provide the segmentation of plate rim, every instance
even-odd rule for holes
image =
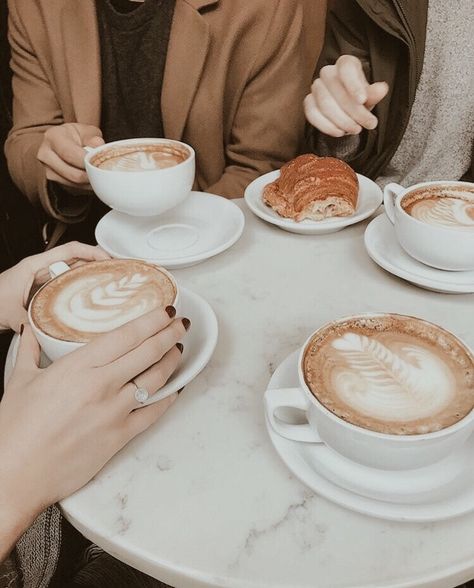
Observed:
[[[434,289],[441,293],[451,294],[455,293],[460,294],[470,294],[474,293],[474,282],[470,285],[452,284],[434,279],[419,276],[411,272],[393,264],[387,259],[379,254],[369,243],[369,239],[374,238],[373,235],[378,228],[387,218],[384,211],[373,219],[368,225],[364,233],[364,244],[369,257],[384,270],[415,285],[429,289]],[[431,268],[435,271],[435,268]]]
[[[191,256],[177,258],[167,257],[169,258],[161,257],[152,258],[144,257],[132,257],[119,252],[108,246],[104,246],[103,242],[100,238],[100,233],[104,231],[103,227],[106,222],[107,217],[124,214],[112,209],[101,218],[96,225],[94,234],[98,245],[115,258],[124,259],[139,259],[163,266],[172,265],[176,268],[190,264],[194,264],[211,258],[225,251],[234,245],[241,237],[245,228],[245,216],[242,210],[231,200],[221,196],[204,192],[196,191],[192,191],[191,195],[208,198],[218,199],[220,205],[227,206],[231,214],[235,214],[235,219],[237,223],[235,232],[224,242],[203,254],[202,253]]]

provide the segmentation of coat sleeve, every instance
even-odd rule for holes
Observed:
[[[317,78],[322,67],[334,64],[341,55],[353,55],[361,61],[367,79],[371,82],[372,76],[369,58],[368,43],[365,27],[366,16],[354,0],[331,0],[328,5],[326,32],[323,48],[319,59],[314,77]],[[363,150],[366,140],[365,131],[358,136],[350,136],[339,138],[329,137],[307,124],[307,140],[310,150],[319,155],[338,157],[350,162]]]
[[[246,186],[258,176],[281,167],[284,163],[296,156],[303,146],[304,132],[304,120],[302,102],[308,91],[314,68],[314,62],[310,64],[312,54],[316,60],[316,48],[321,44],[324,28],[324,10],[311,28],[315,40],[313,44],[304,42],[303,4],[302,0],[279,0],[273,3],[274,11],[255,63],[244,90],[234,119],[231,134],[225,147],[226,167],[223,176],[207,190],[230,198],[241,197]],[[317,12],[312,13],[316,18]]]
[[[43,139],[44,132],[53,125],[63,124],[63,116],[52,86],[48,78],[44,64],[40,63],[22,19],[22,11],[35,9],[34,3],[17,0],[9,0],[9,39],[12,55],[11,59],[13,95],[13,126],[5,145],[5,152],[11,177],[15,183],[34,205],[41,204],[47,213],[55,219],[67,222],[77,222],[83,219],[89,206],[90,198],[76,198],[66,193],[58,195],[58,192],[66,192],[59,187],[56,191],[49,190],[44,167],[37,158],[37,153]],[[63,212],[59,204],[59,200],[68,202]],[[44,26],[38,15],[36,26]],[[28,19],[33,23],[35,19]]]

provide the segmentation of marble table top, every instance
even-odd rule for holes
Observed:
[[[386,522],[350,512],[314,494],[291,475],[273,449],[265,428],[262,397],[272,372],[285,357],[301,345],[313,329],[329,320],[356,312],[385,310],[420,316],[450,329],[474,346],[474,295],[444,295],[422,290],[384,272],[369,259],[362,240],[366,222],[331,235],[314,237],[289,234],[256,218],[238,201],[246,216],[246,228],[240,241],[230,250],[202,264],[173,272],[180,283],[206,298],[217,313],[220,329],[218,347],[208,367],[190,384],[161,421],[118,454],[91,483],[61,504],[66,515],[81,532],[119,559],[175,587],[283,588],[390,587],[425,586],[430,588],[453,586],[474,577],[474,514],[442,523],[420,524]]]

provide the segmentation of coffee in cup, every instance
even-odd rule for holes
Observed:
[[[191,193],[195,176],[195,153],[191,147],[181,142],[167,139],[139,138],[112,142],[93,149],[88,148],[84,161],[89,180],[96,195],[111,208],[123,213],[134,216],[153,216],[158,215],[182,203]]]
[[[352,318],[334,323],[318,331],[306,346],[302,365],[305,382],[317,401],[341,419],[356,426],[391,435],[411,435],[431,433],[453,425],[466,416],[474,407],[474,370],[471,353],[450,333],[433,324],[410,317],[388,314],[380,316]]]
[[[131,172],[166,169],[180,164],[190,157],[190,152],[187,147],[183,147],[172,143],[161,143],[155,144],[139,143],[137,144],[127,145],[112,147],[102,150],[98,154],[91,158],[90,163],[100,169],[106,170]]]
[[[30,303],[29,314],[33,329],[40,343],[48,357],[53,360],[77,348],[101,334],[108,332],[157,308],[164,308],[177,302],[177,285],[173,278],[166,270],[138,260],[115,260],[90,262],[70,270],[64,263],[65,271],[44,285],[35,295]]]
[[[413,258],[425,264],[439,269],[455,271],[468,271],[474,269],[474,184],[465,182],[426,182],[405,189],[397,184],[388,184],[384,191],[384,201],[386,214],[394,226],[396,236],[402,248]]]
[[[366,466],[380,469],[403,470],[428,466],[441,460],[463,445],[474,430],[474,356],[471,350],[454,335],[439,326],[413,317],[388,313],[352,316],[328,323],[311,335],[301,351],[298,362],[299,388],[268,390],[265,395],[266,414],[273,429],[282,436],[296,441],[323,443],[344,457]],[[307,422],[295,424],[282,421],[277,415],[281,409],[297,409],[305,411]]]
[[[458,186],[449,187],[441,184],[412,191],[402,198],[401,205],[402,209],[413,218],[430,225],[450,228],[462,231],[474,231],[474,189],[462,188]]]

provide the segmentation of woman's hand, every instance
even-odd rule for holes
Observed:
[[[97,147],[104,144],[101,130],[94,126],[78,123],[66,123],[49,128],[44,134],[43,141],[38,151],[37,158],[45,166],[47,179],[63,185],[81,190],[91,190],[85,169],[84,160],[84,146]]]
[[[182,319],[172,319],[165,310],[156,310],[94,340],[80,349],[60,359],[45,369],[39,367],[40,350],[30,327],[26,326],[21,337],[16,365],[0,406],[0,562],[21,534],[45,507],[71,494],[89,481],[115,453],[134,437],[155,422],[175,400],[176,394],[160,402],[141,408],[135,397],[136,386],[146,388],[151,395],[164,385],[177,367],[181,357],[177,344],[186,332]],[[10,540],[1,539],[5,532]]]
[[[371,130],[376,128],[378,121],[371,111],[386,95],[389,89],[386,82],[377,82],[370,85],[366,78],[360,60],[354,56],[344,55],[339,58],[335,64],[323,67],[320,71],[319,77],[313,83],[310,94],[305,98],[304,107],[307,120],[316,128],[324,134],[335,137],[359,134],[363,128]]]
[[[64,261],[70,266],[82,260],[87,261],[109,259],[108,255],[101,249],[76,242],[71,242],[37,255],[26,258],[15,266],[0,274],[0,330],[11,329],[18,332],[21,324],[27,322],[27,306],[31,290],[34,285],[40,285],[49,279],[48,267],[55,262]]]

